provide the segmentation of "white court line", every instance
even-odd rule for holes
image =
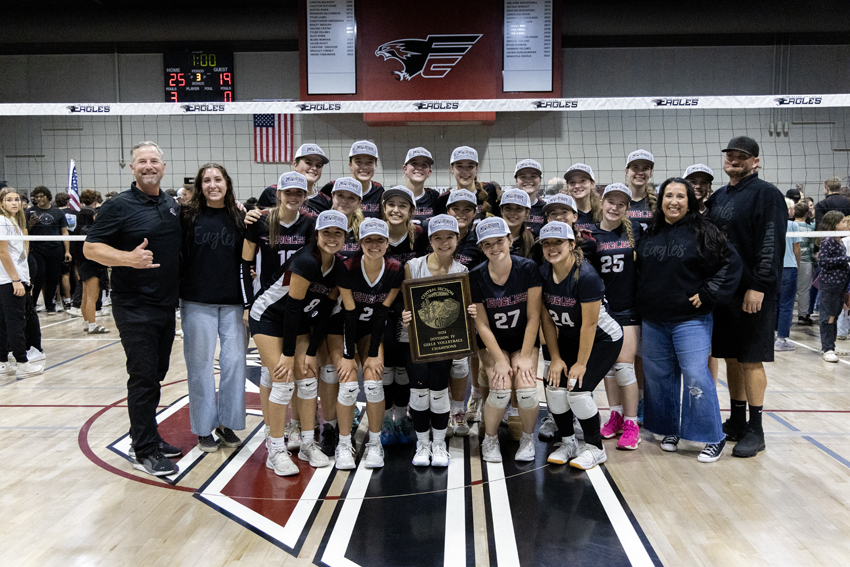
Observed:
[[[820,353],[822,351],[819,349],[817,349],[802,343],[792,340],[789,337],[788,341],[800,346],[801,346],[812,351]],[[843,359],[839,357],[839,362],[842,363],[850,365],[850,361],[846,360]]]
[[[508,566],[519,566],[520,563],[513,524],[513,520],[506,485],[504,470],[502,463],[486,462],[487,470],[489,491],[493,525],[493,539],[496,549],[497,562],[499,567]]]
[[[465,468],[464,449],[464,442],[462,437],[452,437],[448,443],[450,458],[448,469],[445,530],[444,565],[449,566],[462,565],[466,564],[466,533],[464,472]]]
[[[358,565],[345,557],[345,553],[348,547],[373,471],[365,466],[365,458],[361,458],[353,480],[347,493],[322,557],[322,562],[330,567],[353,567]],[[363,433],[365,420],[361,423],[356,435],[358,445],[362,444],[365,437]],[[326,468],[334,468],[334,461]]]
[[[60,322],[53,323],[46,325],[40,325],[40,329],[43,329],[57,325],[69,322],[80,319],[81,318],[70,318],[63,321],[58,321]]]
[[[600,467],[596,466],[586,472],[611,522],[632,566],[643,566],[652,567],[653,563],[644,545],[626,514]]]

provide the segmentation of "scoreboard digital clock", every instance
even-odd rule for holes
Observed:
[[[189,51],[165,53],[163,57],[165,74],[165,102],[232,102],[234,89],[233,52]]]

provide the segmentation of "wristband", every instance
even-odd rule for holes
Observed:
[[[21,283],[21,280],[19,279],[17,280],[11,280],[12,283]]]

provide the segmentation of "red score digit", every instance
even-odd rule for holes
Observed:
[[[220,85],[226,85],[224,84],[230,85],[232,84],[231,77],[231,73],[227,72],[220,74]]]

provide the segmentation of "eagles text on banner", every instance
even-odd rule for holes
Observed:
[[[294,135],[294,120],[292,114],[254,114],[254,161],[260,163],[284,163],[293,161]]]

